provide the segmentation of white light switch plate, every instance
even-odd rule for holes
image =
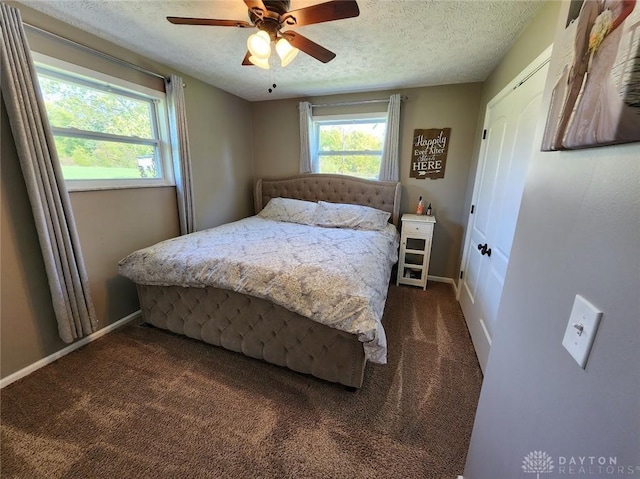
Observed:
[[[573,357],[580,366],[584,369],[603,313],[596,308],[584,298],[580,295],[576,295],[569,321],[562,343],[565,348]]]

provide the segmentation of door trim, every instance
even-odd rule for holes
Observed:
[[[553,44],[551,44],[526,67],[521,72],[487,103],[485,111],[485,115],[482,130],[487,129],[489,117],[487,112],[514,90],[522,84],[550,61]],[[467,222],[463,242],[463,252],[459,270],[462,271],[466,262],[468,253],[468,245],[470,225],[472,219],[470,212],[467,216]],[[477,175],[480,164],[479,161],[476,165],[476,173],[472,193],[471,204],[475,204],[478,185],[480,179],[478,173]],[[482,159],[488,142],[482,141],[480,147],[478,154],[478,160]],[[457,279],[456,298],[459,302],[463,278]]]
[[[513,90],[514,90],[535,74],[539,70],[545,66],[550,61],[553,45],[552,43],[541,53],[526,67],[497,94],[487,103],[487,109],[494,106],[505,97]],[[485,121],[485,127],[486,125],[486,119]]]

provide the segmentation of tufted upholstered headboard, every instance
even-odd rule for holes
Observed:
[[[372,207],[391,213],[391,221],[398,227],[401,189],[401,183],[370,180],[361,179],[349,176],[328,174],[307,174],[292,177],[268,179],[258,179],[255,184],[254,191],[254,202],[256,215],[268,203],[271,198],[281,197],[313,201],[323,201],[335,203],[357,204]]]

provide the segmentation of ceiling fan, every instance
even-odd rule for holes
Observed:
[[[243,60],[242,65],[254,65],[268,69],[272,41],[276,46],[276,50],[282,61],[282,67],[290,63],[300,50],[322,62],[326,63],[335,58],[336,54],[294,31],[290,30],[282,32],[282,28],[286,26],[302,26],[355,17],[359,16],[359,8],[355,0],[334,0],[290,11],[290,0],[243,0],[248,8],[250,23],[242,20],[226,20],[199,18],[189,18],[168,16],[167,20],[173,24],[190,25],[223,26],[243,28],[256,27],[259,31],[249,37],[247,41],[248,51]]]

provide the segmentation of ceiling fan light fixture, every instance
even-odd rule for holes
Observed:
[[[356,17],[360,14],[357,0],[330,0],[300,8],[290,10],[290,0],[243,0],[248,9],[249,21],[241,20],[228,20],[204,18],[174,17],[166,17],[170,23],[178,25],[200,25],[243,28],[254,27],[260,30],[247,38],[247,46],[249,51],[242,60],[242,65],[254,64],[268,69],[268,60],[271,54],[271,42],[282,45],[276,49],[281,59],[283,67],[289,64],[295,57],[300,50],[319,61],[323,63],[327,63],[335,58],[336,54],[300,34],[295,31],[286,31],[281,33],[283,26],[294,27],[317,24]],[[284,40],[277,42],[283,36]]]
[[[257,57],[255,55],[251,55],[248,60],[254,65],[264,69],[268,69],[270,68],[269,64],[269,60],[267,56],[267,58],[263,58]]]
[[[261,30],[256,33],[249,36],[247,40],[247,45],[248,49],[254,57],[262,59],[268,59],[271,52],[271,40],[268,33],[262,30]]]
[[[276,44],[276,50],[281,60],[282,67],[286,66],[295,58],[299,51],[297,48],[291,46],[288,40],[284,38],[280,38]]]

